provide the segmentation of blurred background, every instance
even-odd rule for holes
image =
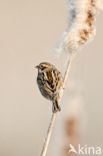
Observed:
[[[42,0],[0,0],[0,156],[39,156],[40,154],[51,116],[51,103],[41,96],[36,83],[37,72],[34,66],[43,61],[47,61],[57,66],[58,69],[63,72],[65,68],[65,55],[59,58],[56,55],[54,49],[67,25],[67,16],[68,12],[65,0]],[[103,95],[103,58],[103,35],[103,12],[97,18],[96,24],[97,34],[94,41],[84,47],[77,55],[74,60],[68,81],[67,87],[61,103],[62,111],[58,114],[48,151],[47,155],[50,156],[54,155],[61,156],[65,156],[65,144],[69,145],[70,142],[82,142],[83,145],[87,144],[89,146],[103,146]],[[71,130],[74,133],[66,133]],[[71,127],[68,131],[68,126]],[[64,140],[66,136],[67,140]],[[75,135],[76,139],[73,138]]]

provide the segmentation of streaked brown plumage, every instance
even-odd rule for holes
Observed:
[[[42,63],[41,63],[37,66],[36,67],[38,70],[37,83],[41,93],[44,97],[52,101],[53,103],[53,112],[56,112],[61,110],[59,104],[58,106],[59,91],[62,85],[63,78],[62,77],[61,73],[57,70],[55,66],[50,64],[51,63],[44,62]]]

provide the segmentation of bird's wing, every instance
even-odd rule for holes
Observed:
[[[61,75],[59,71],[55,69],[50,69],[52,70],[47,71],[43,74],[46,74],[44,75],[44,79],[46,87],[52,91],[53,93],[57,93],[55,92],[57,91],[60,89],[61,83]]]
[[[44,73],[44,83],[45,87],[46,87],[52,91],[53,92],[54,92],[56,87],[55,83],[55,79],[54,75],[52,71],[48,71]]]

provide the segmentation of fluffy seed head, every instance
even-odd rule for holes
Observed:
[[[68,22],[68,27],[64,34],[65,34],[63,40],[62,40],[60,45],[58,49],[61,51],[62,50],[72,52],[70,51],[75,51],[80,47],[86,43],[90,40],[92,40],[96,33],[95,33],[96,31],[94,25],[93,25],[95,20],[95,16],[97,15],[101,8],[103,1],[103,0],[68,0],[69,15]]]

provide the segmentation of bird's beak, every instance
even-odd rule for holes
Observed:
[[[37,66],[34,67],[38,69],[39,67],[39,66],[38,64]]]

